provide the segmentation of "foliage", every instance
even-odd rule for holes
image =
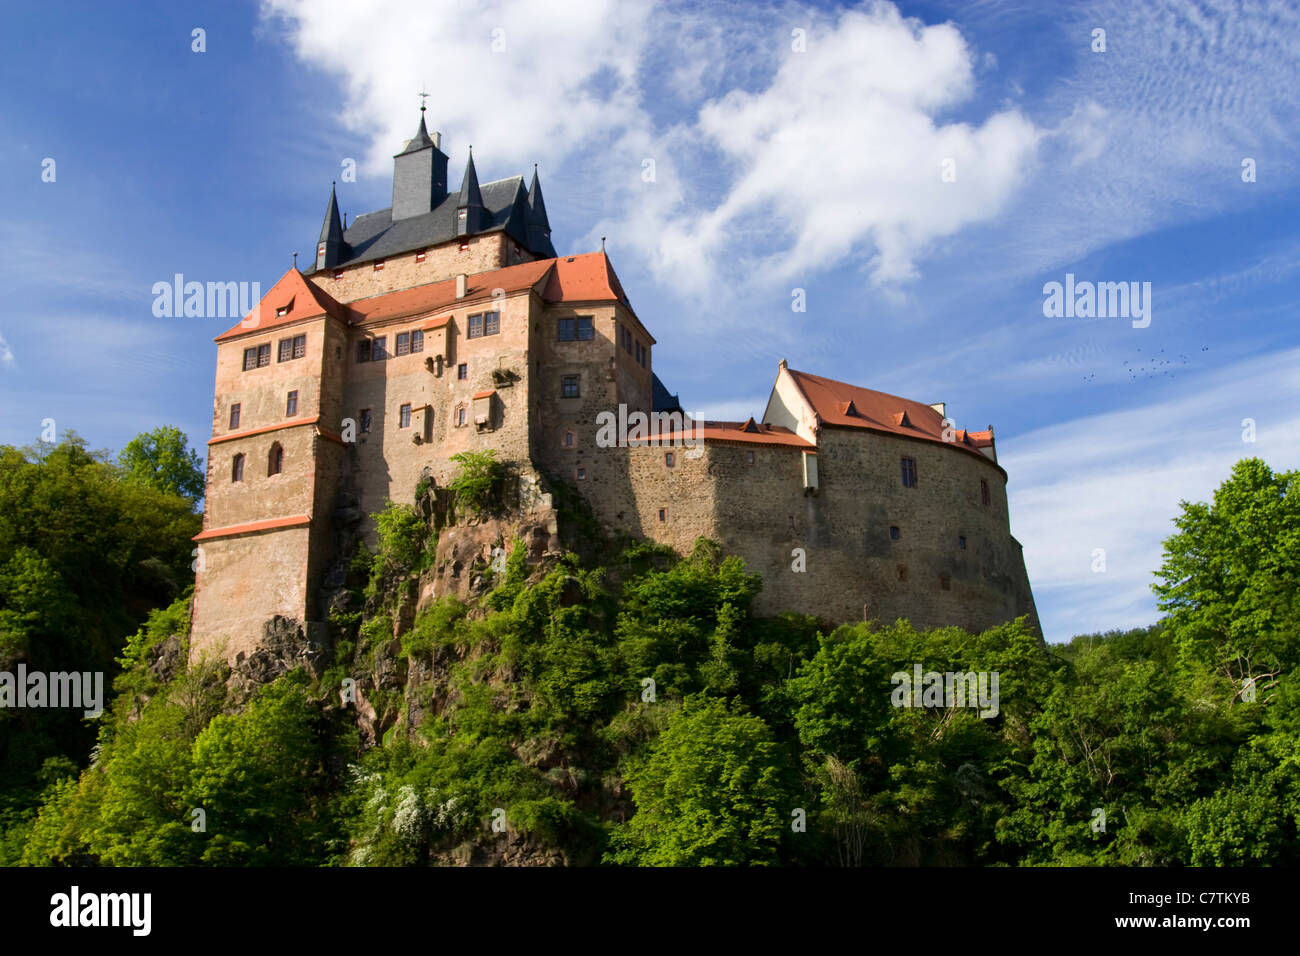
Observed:
[[[118,463],[128,481],[138,482],[161,493],[182,497],[195,501],[203,497],[206,478],[202,461],[188,445],[188,437],[175,426],[161,426],[133,438],[123,449],[119,456]]]
[[[465,451],[452,456],[451,460],[459,465],[457,472],[447,486],[454,495],[458,506],[471,511],[481,511],[487,508],[500,487],[505,475],[504,464],[498,460],[495,448],[481,452]]]

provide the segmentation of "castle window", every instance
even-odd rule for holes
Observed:
[[[578,316],[576,317],[559,319],[557,325],[557,341],[585,341],[594,339],[594,321],[592,316]]]
[[[306,334],[293,337],[293,350],[292,357],[296,359],[304,357],[305,353],[305,344]]]
[[[755,453],[752,451],[747,451],[747,463],[751,465],[755,463]]]
[[[469,251],[470,245],[468,241],[462,241],[459,245],[459,251],[464,252]],[[463,210],[459,212],[459,219],[463,221],[466,218]]]
[[[336,346],[336,361],[341,361],[341,353],[342,351],[341,346]]]
[[[959,549],[963,551],[967,549],[967,544],[965,536],[958,536]]]
[[[283,462],[284,454],[282,446],[277,442],[272,445],[268,458],[268,477],[276,475],[281,473],[283,469]]]
[[[594,337],[594,319],[590,316],[578,316],[576,325],[577,339],[580,341],[592,340]]]
[[[665,452],[665,465],[670,468],[675,467],[675,460],[673,452]]]
[[[371,360],[371,341],[368,339],[363,339],[357,343],[357,362],[367,362]]]
[[[901,536],[900,530],[898,526],[891,526],[889,530],[890,540],[899,540]]]
[[[270,365],[270,343],[265,344],[245,349],[243,367],[245,371]]]
[[[405,332],[397,334],[395,343],[397,356],[405,355],[410,353],[410,333]]]
[[[233,403],[230,408],[229,429],[239,428],[241,412],[241,403]]]
[[[572,318],[559,318],[557,325],[557,341],[574,341],[576,337],[576,319]]]
[[[467,421],[467,407],[462,404],[455,409],[454,423],[456,427],[461,427],[466,425]]]
[[[980,479],[980,489],[982,505],[988,508],[991,499],[989,486],[986,479]]]
[[[379,260],[374,263],[373,268],[374,272],[382,271],[384,267],[384,260]]]
[[[371,409],[361,409],[359,417],[360,432],[364,434],[371,432],[372,416]]]
[[[585,480],[585,468],[576,468],[576,476],[578,480]]]
[[[415,261],[418,263],[424,262],[426,258],[426,250],[422,250],[416,253]]]
[[[335,270],[333,274],[333,279],[338,280],[343,277],[343,270]]]
[[[571,431],[566,431],[564,434],[564,447],[569,448],[573,448],[575,445],[575,434]]]
[[[466,380],[468,376],[467,373],[467,364],[462,363],[457,366],[457,376],[458,380]]]
[[[424,331],[416,329],[410,333],[410,349],[411,353],[418,353],[423,351]]]
[[[915,460],[904,456],[901,460],[902,481],[903,487],[916,487],[917,483],[916,466]]]
[[[951,580],[949,575],[945,574],[940,576],[940,586],[942,590],[947,591],[951,589]]]
[[[402,404],[399,410],[399,427],[404,429],[410,427],[411,421],[411,404]]]
[[[498,310],[484,313],[484,335],[491,335],[498,334],[500,330],[500,318]]]
[[[562,397],[567,398],[579,398],[579,375],[565,375],[562,381]]]
[[[386,336],[381,336],[373,339],[371,358],[372,361],[380,361],[384,360],[388,357],[386,349]]]
[[[483,314],[468,315],[468,330],[467,337],[472,339],[483,336]]]
[[[287,394],[286,409],[286,416],[292,416],[297,414],[298,410],[298,390],[292,390]]]
[[[662,508],[658,510],[658,521],[662,522],[666,521],[666,509]]]
[[[896,568],[899,582],[907,582],[909,575],[907,565],[897,565]]]
[[[245,456],[241,453],[235,455],[232,460],[231,482],[242,482],[243,478]]]

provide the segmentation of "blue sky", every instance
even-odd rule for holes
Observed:
[[[658,339],[656,370],[689,409],[724,419],[760,415],[781,357],[792,367],[929,402],[943,401],[959,427],[996,427],[1000,461],[1009,473],[1012,531],[1022,543],[1047,638],[1148,623],[1160,616],[1149,587],[1180,499],[1206,500],[1237,458],[1257,454],[1278,470],[1300,467],[1300,254],[1298,173],[1300,12],[1285,3],[965,3],[708,5],[641,2],[356,2],[45,4],[9,10],[1,39],[0,177],[9,185],[0,230],[6,307],[0,314],[0,443],[29,444],[47,417],[108,449],[157,424],[178,424],[201,451],[210,433],[216,336],[230,321],[154,317],[152,285],[180,273],[190,280],[271,283],[312,251],[332,182],[355,159],[358,179],[338,184],[349,217],[389,205],[392,155],[415,130],[421,88],[458,184],[471,142],[481,180],[527,173],[539,163],[556,246],[562,254],[607,247],[640,315]],[[1151,282],[1152,321],[1044,317],[1043,286],[1070,273],[1081,280]],[[192,51],[193,29],[205,30],[206,52]],[[1255,442],[1242,441],[1244,418],[1255,420]],[[43,160],[54,159],[55,181],[42,181]],[[806,296],[806,312],[791,310],[796,288]]]

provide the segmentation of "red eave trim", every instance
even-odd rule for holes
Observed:
[[[476,399],[489,398],[495,394],[495,390],[486,390],[474,394],[472,399]]]
[[[299,515],[283,518],[270,519],[221,528],[206,530],[194,536],[192,540],[199,541],[282,528],[303,526],[309,524],[311,520],[311,515]]]
[[[311,418],[307,418],[290,421],[211,438],[207,443],[210,445],[266,433],[292,427],[317,424],[319,420],[319,416]],[[335,440],[340,440],[334,436],[326,434],[322,429],[322,433]]]

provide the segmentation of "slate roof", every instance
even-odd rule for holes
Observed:
[[[407,253],[456,239],[456,211],[460,201],[458,193],[450,195],[430,212],[393,222],[391,216],[391,207],[357,217],[343,232],[345,247],[335,268],[341,268]],[[527,249],[545,258],[554,258],[556,253],[549,239],[538,235],[530,242],[528,221],[520,213],[520,209],[527,210],[527,195],[521,175],[484,184],[480,187],[487,226],[473,234],[504,231]],[[304,273],[310,276],[317,271],[314,267]]]

